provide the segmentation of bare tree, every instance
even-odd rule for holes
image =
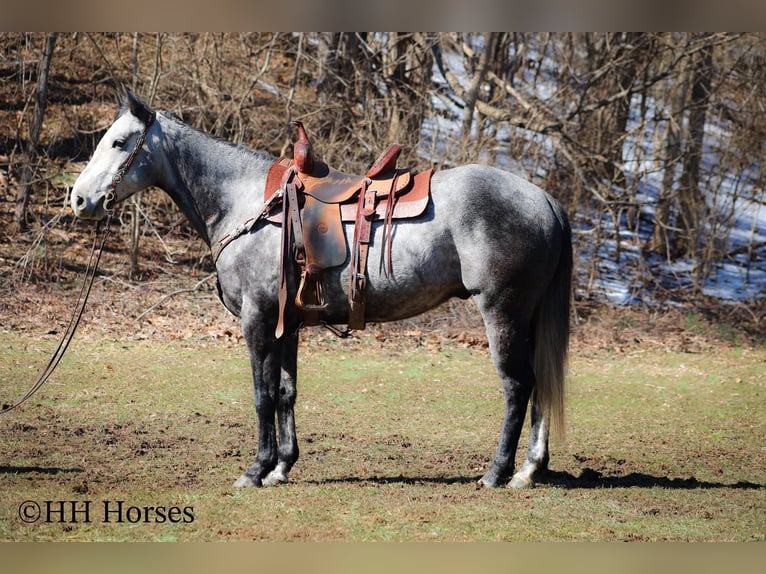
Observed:
[[[388,129],[385,138],[390,142],[397,142],[403,145],[405,149],[404,155],[414,159],[414,152],[418,146],[423,121],[428,103],[428,95],[432,82],[432,67],[433,63],[431,47],[435,40],[434,35],[423,33],[390,33],[387,39],[387,48],[382,53],[382,75],[388,92],[384,103]]]
[[[664,153],[659,159],[663,166],[662,171],[663,175],[661,185],[658,192],[655,215],[655,225],[651,245],[653,251],[664,256],[669,260],[675,256],[671,251],[673,232],[675,228],[674,208],[677,193],[675,185],[676,178],[675,173],[681,159],[683,115],[685,110],[688,87],[686,75],[682,75],[680,79],[667,89],[665,97],[669,111],[666,120],[665,142],[663,147]]]
[[[12,216],[25,224],[28,206],[44,168],[54,178],[71,160],[82,161],[89,155],[107,121],[115,85],[131,85],[157,106],[169,108],[191,125],[227,139],[279,155],[292,142],[287,120],[299,116],[310,128],[317,152],[336,168],[362,172],[387,144],[396,140],[404,146],[403,163],[422,163],[418,141],[422,134],[433,135],[432,162],[444,165],[468,161],[491,162],[522,173],[561,199],[571,212],[581,251],[589,253],[592,279],[600,274],[602,258],[628,257],[638,275],[635,288],[662,281],[660,259],[686,258],[697,264],[696,283],[724,257],[742,264],[759,261],[764,249],[754,205],[764,210],[762,157],[766,154],[766,34],[694,33],[374,33],[168,33],[0,34],[0,67],[5,81],[3,85],[5,130],[0,132],[3,161],[14,162],[16,208]],[[139,263],[138,239],[192,233],[163,194],[149,194],[133,207],[122,206],[126,242],[133,237],[133,270]],[[750,245],[726,247],[735,224],[751,228]],[[76,81],[48,83],[55,41],[56,74],[70,73]],[[54,112],[61,121],[42,123]],[[43,138],[52,145],[42,150]]]
[[[362,46],[363,37],[355,33],[320,33],[318,37],[316,86],[317,102],[319,106],[318,115],[318,131],[321,136],[331,139],[344,138],[354,129],[355,120],[354,107],[358,103],[364,89],[361,84],[360,78],[368,68]]]
[[[50,66],[56,42],[56,33],[51,32],[46,35],[42,57],[39,64],[33,117],[29,130],[28,140],[23,158],[23,164],[21,174],[21,181],[17,195],[16,208],[14,222],[17,231],[24,231],[27,227],[27,215],[32,189],[33,181],[37,172],[37,167],[39,152],[39,140],[46,108]]]
[[[706,208],[705,199],[700,188],[700,164],[703,153],[703,144],[706,118],[709,102],[713,69],[713,45],[707,44],[694,55],[691,62],[692,84],[689,104],[687,145],[684,153],[683,168],[678,194],[680,216],[679,221],[683,231],[676,235],[677,251],[682,252],[688,257],[695,257],[702,219]]]

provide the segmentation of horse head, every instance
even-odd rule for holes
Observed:
[[[70,199],[71,206],[77,218],[97,220],[103,219],[111,206],[152,185],[153,181],[152,138],[153,132],[157,129],[154,121],[155,113],[142,101],[128,90],[124,94],[120,94],[120,109],[117,118],[107,130],[97,146],[91,159],[74,184]]]

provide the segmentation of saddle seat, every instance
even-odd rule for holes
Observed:
[[[305,325],[320,325],[320,311],[326,307],[322,275],[324,271],[350,261],[351,283],[349,290],[349,329],[364,329],[364,294],[366,286],[366,265],[367,251],[372,240],[372,222],[383,220],[382,239],[387,256],[386,274],[391,272],[391,230],[394,220],[416,218],[424,212],[429,202],[431,170],[416,174],[396,166],[402,146],[392,143],[363,175],[349,174],[334,169],[316,159],[302,125],[297,124],[301,135],[294,147],[294,159],[282,158],[270,167],[264,191],[264,202],[269,201],[278,190],[284,190],[282,210],[268,216],[268,220],[281,225],[283,230],[280,299],[280,320],[276,335],[281,337],[286,285],[285,277],[291,257],[300,269],[301,278],[295,301]],[[350,245],[344,231],[344,223],[354,223],[354,235]]]

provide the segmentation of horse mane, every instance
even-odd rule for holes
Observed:
[[[238,144],[200,129],[187,123],[180,117],[172,111],[162,108],[157,108],[155,113],[172,122],[180,126],[205,139],[209,139],[215,141],[241,153],[245,153],[259,159],[266,161],[274,161],[275,158],[268,152],[263,150],[255,150],[243,144]],[[129,106],[126,99],[121,99],[119,108],[115,116],[114,121],[115,121],[124,114],[130,112]]]
[[[245,153],[259,159],[267,161],[275,161],[271,154],[263,150],[255,150],[245,145],[232,142],[223,138],[200,129],[187,123],[181,118],[174,113],[164,109],[159,109],[155,111],[163,116],[163,118],[183,127],[200,137],[211,140],[226,146],[241,153]]]

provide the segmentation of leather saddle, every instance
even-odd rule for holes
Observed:
[[[293,159],[282,158],[270,167],[264,192],[264,201],[268,202],[278,190],[282,190],[282,210],[269,216],[268,220],[282,225],[282,250],[280,292],[280,316],[276,336],[282,336],[284,311],[287,295],[286,276],[296,264],[300,272],[300,281],[295,300],[305,325],[321,324],[320,313],[327,305],[324,295],[323,271],[342,265],[350,258],[349,315],[348,329],[363,329],[365,325],[364,313],[366,284],[367,254],[372,238],[372,223],[383,221],[381,239],[386,257],[385,273],[392,273],[391,245],[394,220],[416,218],[424,212],[429,202],[431,170],[415,174],[408,169],[398,168],[396,164],[402,146],[392,143],[364,175],[347,174],[334,169],[316,158],[304,127],[300,122],[292,122],[298,128],[299,136],[293,147]],[[343,223],[354,223],[353,241],[348,245]]]

